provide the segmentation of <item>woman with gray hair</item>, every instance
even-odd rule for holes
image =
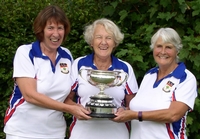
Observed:
[[[73,63],[72,68],[72,80],[74,81],[74,85],[72,87],[72,91],[66,99],[66,103],[71,104],[76,104],[84,106],[90,101],[90,96],[96,95],[99,93],[99,89],[88,82],[82,79],[79,73],[80,70],[85,69],[97,70],[106,71],[113,71],[117,70],[125,72],[129,75],[127,79],[121,86],[106,88],[104,91],[105,94],[111,96],[118,109],[118,111],[122,111],[125,107],[129,108],[129,102],[135,95],[138,89],[138,87],[134,72],[130,64],[126,62],[119,59],[112,54],[113,51],[120,43],[123,40],[124,36],[120,31],[120,30],[115,23],[107,19],[103,18],[95,21],[90,25],[86,26],[84,34],[85,41],[90,45],[93,50],[93,53],[88,55],[77,58]],[[129,139],[129,134],[128,123],[117,123],[110,120],[109,121],[110,115],[102,112],[103,113],[91,113],[91,119],[87,120],[79,120],[74,118],[72,123],[70,127],[70,139]],[[84,78],[87,74],[87,72],[82,72]],[[73,102],[75,96],[76,98],[77,102]],[[102,117],[101,118],[101,114],[106,115]]]
[[[131,134],[130,139],[183,139],[187,139],[186,130],[186,121],[187,113],[193,110],[195,99],[197,96],[197,82],[195,76],[188,70],[186,68],[183,62],[178,62],[178,53],[182,47],[181,40],[178,34],[174,29],[170,28],[161,28],[152,36],[150,48],[153,50],[153,55],[154,59],[158,66],[149,70],[145,75],[142,81],[139,89],[137,94],[130,102],[130,110],[126,110],[116,114],[117,117],[112,120],[118,122],[123,122],[131,120]]]
[[[182,48],[182,44],[181,39],[177,32],[174,29],[170,28],[162,28],[156,33],[155,33],[151,39],[151,43],[150,48],[153,50],[154,47],[156,42],[157,41],[159,37],[161,37],[163,41],[163,43],[168,43],[168,42],[174,45],[175,49],[177,50],[176,61],[177,62],[179,62],[179,59],[178,54]]]

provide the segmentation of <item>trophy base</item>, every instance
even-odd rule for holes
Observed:
[[[117,117],[113,114],[102,114],[96,113],[92,113],[88,115],[94,118],[112,118]]]
[[[102,107],[94,107],[86,105],[88,106],[86,106],[87,110],[89,110],[91,113],[88,115],[94,118],[112,118],[116,117],[115,114],[117,110],[117,108],[113,107],[108,108]]]
[[[94,118],[114,118],[115,116],[115,114],[117,110],[116,106],[113,102],[113,98],[108,96],[109,95],[101,94],[97,94],[99,95],[92,96],[91,95],[90,100],[87,104],[86,102],[86,106],[87,110],[91,112],[89,115]]]

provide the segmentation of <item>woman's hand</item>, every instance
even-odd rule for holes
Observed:
[[[112,121],[119,122],[125,122],[129,121],[133,119],[136,119],[137,115],[137,113],[133,111],[129,110],[124,110],[120,109],[120,111],[117,111],[116,115],[115,113],[116,117],[112,119]]]
[[[85,109],[82,105],[78,104],[74,105],[70,105],[71,109],[70,107],[69,113],[70,113],[78,119],[81,120],[88,120],[92,118],[93,117],[87,116],[91,113],[89,111]]]

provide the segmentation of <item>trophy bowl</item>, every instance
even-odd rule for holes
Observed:
[[[82,75],[82,72],[85,71],[87,72],[86,77],[86,82],[87,80],[90,84],[95,86],[99,88],[100,90],[100,92],[90,97],[90,101],[86,103],[86,108],[92,113],[88,114],[92,117],[99,118],[111,118],[115,117],[115,114],[117,110],[117,106],[116,105],[113,101],[113,97],[110,96],[104,93],[104,90],[109,87],[119,86],[124,82],[126,81],[128,76],[125,72],[119,71],[105,71],[101,70],[85,69],[81,69],[79,72],[80,76],[84,79]],[[122,80],[122,76],[123,74],[123,78]]]

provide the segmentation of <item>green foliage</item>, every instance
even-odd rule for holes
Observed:
[[[13,86],[12,75],[12,61],[16,50],[19,45],[29,43],[36,40],[32,30],[33,21],[40,10],[50,4],[58,5],[66,12],[71,24],[71,31],[63,45],[72,51],[74,58],[91,53],[91,49],[86,43],[83,38],[83,32],[84,28],[87,24],[93,22],[96,18],[106,17],[114,21],[121,29],[125,36],[124,40],[117,48],[114,53],[114,55],[130,63],[134,69],[138,82],[139,83],[147,70],[155,66],[155,63],[152,56],[152,53],[149,48],[151,36],[161,27],[171,27],[178,31],[182,39],[184,46],[179,55],[180,59],[184,62],[189,70],[196,76],[198,83],[198,89],[199,91],[200,69],[200,56],[199,52],[200,48],[200,4],[199,0],[148,0],[150,1],[144,0],[34,0],[1,0],[0,5],[2,5],[0,9],[0,45],[1,49],[0,54],[0,115],[0,127],[3,131],[3,119],[8,103],[9,96],[11,95]],[[199,131],[200,131],[199,117],[200,113],[200,100],[198,95],[195,104],[194,111],[189,114],[187,122],[188,122],[187,133],[190,139],[200,139]],[[66,119],[69,127],[71,120],[71,115],[65,114]],[[0,138],[4,139],[4,133],[0,132]]]

